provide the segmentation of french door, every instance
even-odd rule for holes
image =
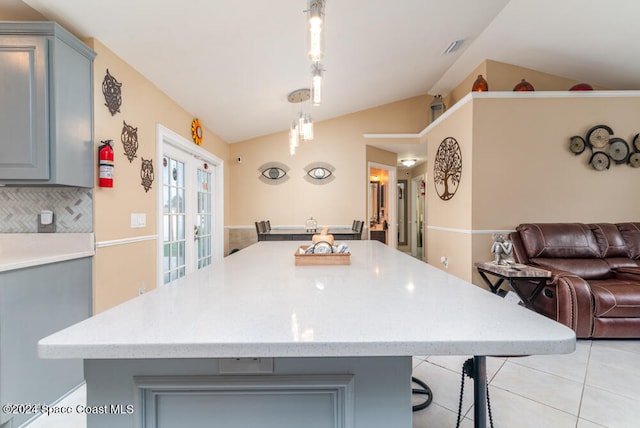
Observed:
[[[218,220],[221,216],[221,209],[216,213],[216,208],[222,205],[215,199],[223,197],[216,190],[222,187],[215,182],[222,177],[216,169],[221,168],[214,157],[204,160],[188,146],[182,147],[171,144],[163,144],[161,158],[162,177],[161,202],[161,247],[160,254],[161,276],[160,284],[167,284],[180,278],[191,272],[209,266],[212,262],[220,257],[220,251],[215,250],[221,246]]]

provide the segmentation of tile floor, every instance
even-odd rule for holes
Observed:
[[[489,390],[494,426],[501,428],[602,428],[630,428],[640,426],[640,340],[604,340],[592,341],[578,340],[576,352],[568,355],[538,356],[511,358],[487,358],[487,373],[490,384]],[[414,413],[413,428],[440,428],[456,426],[462,365],[466,357],[414,357],[414,376],[427,382],[434,394],[433,402],[428,408]],[[64,417],[53,416],[40,418],[30,424],[27,428],[86,428],[84,415],[72,414]],[[473,428],[473,383],[468,377],[465,381],[462,428]],[[72,405],[85,402],[86,388],[81,387],[63,401]]]

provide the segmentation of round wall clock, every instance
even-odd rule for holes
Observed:
[[[630,152],[629,147],[626,142],[621,138],[611,138],[609,142],[609,146],[608,153],[610,158],[617,164],[622,164],[627,162],[628,156]]]
[[[636,168],[640,167],[640,153],[636,152],[636,153],[631,154],[628,161],[630,166]]]
[[[574,136],[570,138],[570,143],[569,147],[571,152],[577,155],[582,153],[585,150],[586,146],[585,140],[582,137],[578,136]]]
[[[613,135],[613,130],[609,127],[605,125],[597,125],[590,129],[587,133],[587,142],[592,148],[601,149],[605,147],[608,143],[611,135]]]
[[[192,137],[195,144],[200,145],[202,144],[203,138],[203,131],[202,126],[200,121],[197,118],[192,121],[192,128],[191,126],[192,133]]]
[[[640,134],[636,134],[633,139],[633,145],[634,151],[639,152],[640,152]]]
[[[601,152],[594,152],[590,159],[589,163],[591,164],[594,169],[598,171],[602,171],[606,169],[609,169],[610,165],[610,158],[607,153]]]
[[[437,151],[434,162],[434,168],[433,179],[437,194],[443,200],[448,200],[452,198],[456,192],[460,182],[462,170],[462,159],[460,146],[456,140],[451,137],[446,137],[440,144]]]

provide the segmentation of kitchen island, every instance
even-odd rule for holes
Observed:
[[[125,303],[39,341],[39,353],[42,358],[84,358],[88,406],[96,411],[88,415],[88,428],[179,426],[200,427],[209,426],[240,427],[411,427],[411,356],[416,355],[475,355],[481,373],[486,355],[520,355],[570,353],[576,348],[574,331],[376,241],[349,241],[351,264],[335,266],[294,266],[294,253],[303,242],[284,241],[256,243],[205,269]],[[481,413],[475,425],[484,427]]]

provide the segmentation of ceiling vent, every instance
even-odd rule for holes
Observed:
[[[442,53],[443,54],[449,54],[454,52],[457,51],[464,42],[463,38],[462,40],[458,40],[451,42],[448,46]]]

